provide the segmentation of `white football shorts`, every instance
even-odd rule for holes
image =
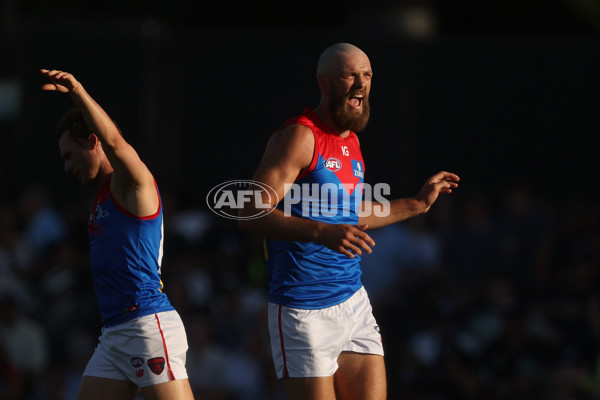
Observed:
[[[337,360],[342,351],[347,351],[367,354],[384,355],[382,340],[367,293],[363,287],[345,302],[328,308],[313,310],[291,308],[269,302],[268,318],[272,353],[275,368],[278,378],[291,377],[321,377],[332,376],[338,368]]]
[[[86,367],[83,375],[120,380],[131,381],[139,387],[143,387],[166,382],[177,379],[184,379],[188,377],[185,365],[188,346],[186,334],[182,321],[177,311],[167,311],[140,317],[116,326],[102,329],[99,343]]]

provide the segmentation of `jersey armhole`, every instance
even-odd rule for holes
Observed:
[[[120,204],[112,193],[112,190],[109,185],[108,193],[112,200],[114,204],[121,212],[130,217],[139,220],[151,220],[155,218],[160,214],[162,206],[162,201],[156,180],[154,180],[154,184],[157,196],[158,196],[158,207],[157,211],[153,214],[146,216],[140,216],[133,213],[127,210]]]
[[[310,165],[296,177],[296,181],[301,179],[311,173],[315,168],[317,163],[318,157],[317,140],[317,136],[312,128],[308,126],[301,124],[309,129],[313,135],[314,141],[314,145],[312,159]]]

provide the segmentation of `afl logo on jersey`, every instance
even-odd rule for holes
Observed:
[[[332,172],[336,172],[340,170],[342,168],[342,164],[341,161],[336,158],[331,157],[324,161],[324,167],[328,170]]]

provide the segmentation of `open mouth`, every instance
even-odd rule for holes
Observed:
[[[353,95],[349,97],[348,103],[350,106],[351,107],[355,109],[360,109],[363,103],[363,101],[364,95],[358,94],[357,95]]]

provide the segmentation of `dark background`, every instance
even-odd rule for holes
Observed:
[[[19,300],[21,314],[37,322],[48,340],[50,357],[41,373],[15,364],[24,377],[20,399],[72,399],[100,326],[88,269],[85,224],[92,191],[82,191],[76,179],[64,174],[52,128],[72,104],[67,96],[41,91],[40,67],[70,71],[113,118],[157,178],[165,204],[165,279],[168,295],[184,319],[190,342],[189,371],[197,398],[215,400],[282,399],[281,388],[274,378],[263,310],[247,306],[267,303],[261,240],[239,231],[233,221],[212,217],[204,199],[211,187],[231,179],[251,179],[270,134],[284,121],[320,101],[314,73],[322,49],[339,41],[355,43],[369,55],[374,72],[369,126],[359,135],[366,166],[366,182],[391,184],[393,197],[416,195],[426,178],[443,168],[461,175],[460,188],[437,203],[430,213],[383,231],[377,238],[379,258],[365,258],[365,287],[383,289],[370,293],[385,342],[390,399],[597,399],[600,388],[598,355],[600,347],[600,223],[597,146],[600,81],[600,2],[579,0],[510,0],[498,2],[453,1],[285,2],[116,1],[105,2],[1,0],[0,15],[0,301],[9,293]],[[47,248],[26,252],[30,231],[45,231],[33,203],[45,197],[47,208],[67,226],[66,234],[49,235]],[[209,347],[223,355],[225,368],[203,361]],[[0,369],[0,400],[5,397],[13,377]],[[73,336],[85,343],[75,353]],[[248,377],[250,371],[260,371],[262,377]],[[19,290],[6,290],[16,280]]]
[[[269,135],[284,119],[319,101],[314,75],[317,58],[325,46],[342,40],[355,43],[369,54],[375,74],[372,96],[373,110],[370,126],[361,135],[369,182],[390,182],[396,195],[414,195],[426,177],[442,168],[456,172],[463,178],[462,188],[496,193],[516,181],[526,182],[547,195],[559,198],[575,191],[595,194],[596,159],[593,141],[600,127],[597,115],[600,65],[597,8],[585,9],[568,0],[546,2],[518,1],[486,6],[467,2],[399,2],[393,8],[386,3],[292,2],[285,5],[273,2],[217,3],[174,1],[168,7],[158,2],[110,2],[103,6],[73,1],[57,5],[36,1],[4,1],[1,77],[17,81],[21,94],[18,112],[3,120],[2,170],[17,172],[2,175],[2,187],[12,190],[32,181],[59,182],[63,180],[50,132],[62,112],[71,105],[66,97],[38,90],[44,81],[38,74],[39,68],[57,68],[72,72],[110,113],[158,177],[162,186],[174,185],[199,197],[222,180],[250,178]],[[397,16],[412,6],[428,11],[432,26],[421,34],[412,34]]]

